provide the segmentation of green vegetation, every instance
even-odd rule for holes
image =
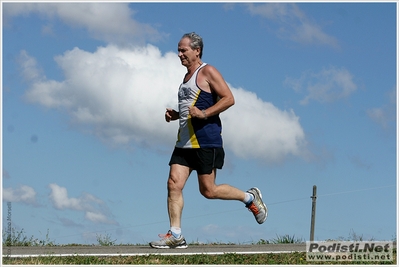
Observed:
[[[138,265],[184,265],[188,264],[195,265],[203,264],[238,265],[275,265],[279,264],[290,265],[314,265],[316,262],[307,261],[306,260],[306,253],[302,252],[297,252],[293,253],[273,254],[237,254],[233,253],[220,255],[200,255],[162,256],[158,255],[136,256],[98,257],[100,256],[76,256],[58,257],[54,256],[27,258],[3,258],[3,264],[28,265],[54,265],[52,264],[62,265],[71,264],[76,265],[80,264],[113,265],[125,265],[129,264]],[[363,261],[349,262],[317,262],[319,264],[329,265],[334,264],[344,265],[351,264],[362,265],[364,264],[375,265],[375,262],[361,262]],[[396,251],[394,251],[394,262],[378,262],[378,264],[397,264]]]
[[[276,238],[269,240],[260,239],[256,244],[260,245],[263,244],[284,244],[301,243],[305,243],[305,241],[303,239],[299,238],[295,238],[295,235],[291,236],[287,234],[288,235],[279,236],[281,235],[276,235]]]
[[[99,245],[104,246],[114,246],[116,241],[116,239],[114,240],[112,240],[111,236],[108,234],[104,235],[106,236],[100,235],[96,235],[97,241]]]
[[[278,234],[276,239],[272,239],[271,242],[273,244],[280,244],[297,243],[301,243],[306,242],[303,239],[295,238],[295,235],[292,236],[288,235],[280,236]]]
[[[3,246],[55,246],[55,243],[49,239],[49,229],[47,232],[44,240],[39,240],[38,238],[34,238],[33,236],[29,237],[25,235],[24,229],[17,231],[13,228],[12,228],[10,234],[3,230]]]

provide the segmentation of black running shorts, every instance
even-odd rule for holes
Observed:
[[[223,147],[217,148],[209,148],[187,149],[179,148],[175,147],[170,160],[169,165],[176,164],[186,166],[192,169],[197,171],[198,174],[210,174],[214,168],[222,169],[224,162],[225,153]]]

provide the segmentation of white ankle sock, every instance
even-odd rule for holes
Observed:
[[[174,237],[178,238],[181,234],[181,228],[177,227],[173,227],[173,225],[170,229]]]
[[[253,194],[246,192],[245,193],[245,197],[243,201],[246,205],[250,204],[253,200],[254,198]]]

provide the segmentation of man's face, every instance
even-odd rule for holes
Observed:
[[[199,56],[200,49],[192,49],[190,46],[191,40],[188,38],[184,38],[182,39],[181,39],[178,45],[178,56],[181,60],[181,64],[187,67],[191,66],[192,64],[196,63],[197,59]]]

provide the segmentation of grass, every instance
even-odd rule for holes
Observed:
[[[233,253],[220,255],[191,255],[171,256],[167,255],[163,256],[158,255],[136,256],[122,256],[110,257],[88,256],[77,256],[57,257],[53,256],[24,258],[3,258],[3,264],[26,265],[65,265],[69,264],[78,265],[88,264],[95,265],[125,265],[129,264],[136,265],[185,265],[198,265],[202,264],[213,265],[217,264],[220,265],[280,265],[314,265],[316,262],[308,261],[306,261],[306,252],[294,252],[296,253],[268,254],[237,254]],[[375,265],[375,262],[359,261],[349,261],[345,262],[318,262],[316,263],[327,265],[338,264]],[[394,251],[394,262],[378,262],[378,264],[397,264],[396,251]]]
[[[41,264],[55,264],[59,265],[70,264],[89,264],[104,265],[102,264],[123,265],[131,264],[138,265],[150,265],[154,264],[171,265],[181,265],[192,264],[196,265],[201,264],[220,264],[224,265],[231,264],[243,265],[262,264],[276,264],[280,263],[289,264],[305,264],[306,262],[303,253],[294,253],[292,254],[267,254],[247,255],[235,254],[213,255],[194,255],[172,256],[161,256],[157,255],[139,256],[101,257],[88,256],[54,257],[22,258],[17,259],[11,258],[7,258],[3,259],[3,264],[22,264],[26,265]]]
[[[210,265],[232,265],[312,265],[316,264],[331,265],[335,264],[344,265],[352,264],[361,265],[374,265],[377,263],[370,261],[324,262],[318,262],[306,261],[306,252],[296,252],[294,253],[283,253],[275,254],[271,253],[259,254],[244,254],[228,253],[220,255],[208,255],[204,254],[194,255],[157,255],[135,256],[67,256],[62,257],[52,256],[46,256],[19,258],[3,257],[2,263],[9,265],[94,265],[125,265],[129,264],[134,265],[197,265],[201,264]],[[22,246],[56,246],[55,242],[50,240],[48,230],[44,241],[33,237],[27,237],[23,229],[19,231],[12,229],[11,233],[6,234],[3,230],[3,247]],[[261,240],[252,244],[272,244],[303,243],[305,241],[292,235],[285,235],[281,236],[277,235],[276,238],[269,240]],[[97,241],[99,246],[114,246],[116,241],[112,239],[110,235],[97,235]],[[341,241],[364,241],[362,236],[356,234],[352,229],[348,238],[337,238]],[[377,262],[379,264],[387,264],[391,265],[397,263],[396,248],[393,252],[393,261]],[[70,244],[66,246],[79,246],[79,244]]]
[[[112,246],[116,244],[116,239],[114,240],[112,240],[111,236],[108,234],[104,235],[106,236],[100,235],[96,235],[96,237],[97,241],[100,246]]]
[[[34,238],[33,236],[29,237],[25,235],[24,229],[20,230],[21,231],[16,231],[15,228],[12,228],[10,234],[3,230],[3,246],[55,246],[55,242],[50,240],[49,235],[49,229],[47,232],[44,240],[39,240],[38,238]]]
[[[305,242],[304,240],[299,238],[295,238],[295,235],[292,236],[288,235],[281,236],[277,235],[277,238],[271,240],[271,243],[274,244],[282,244],[297,243],[301,243]]]

